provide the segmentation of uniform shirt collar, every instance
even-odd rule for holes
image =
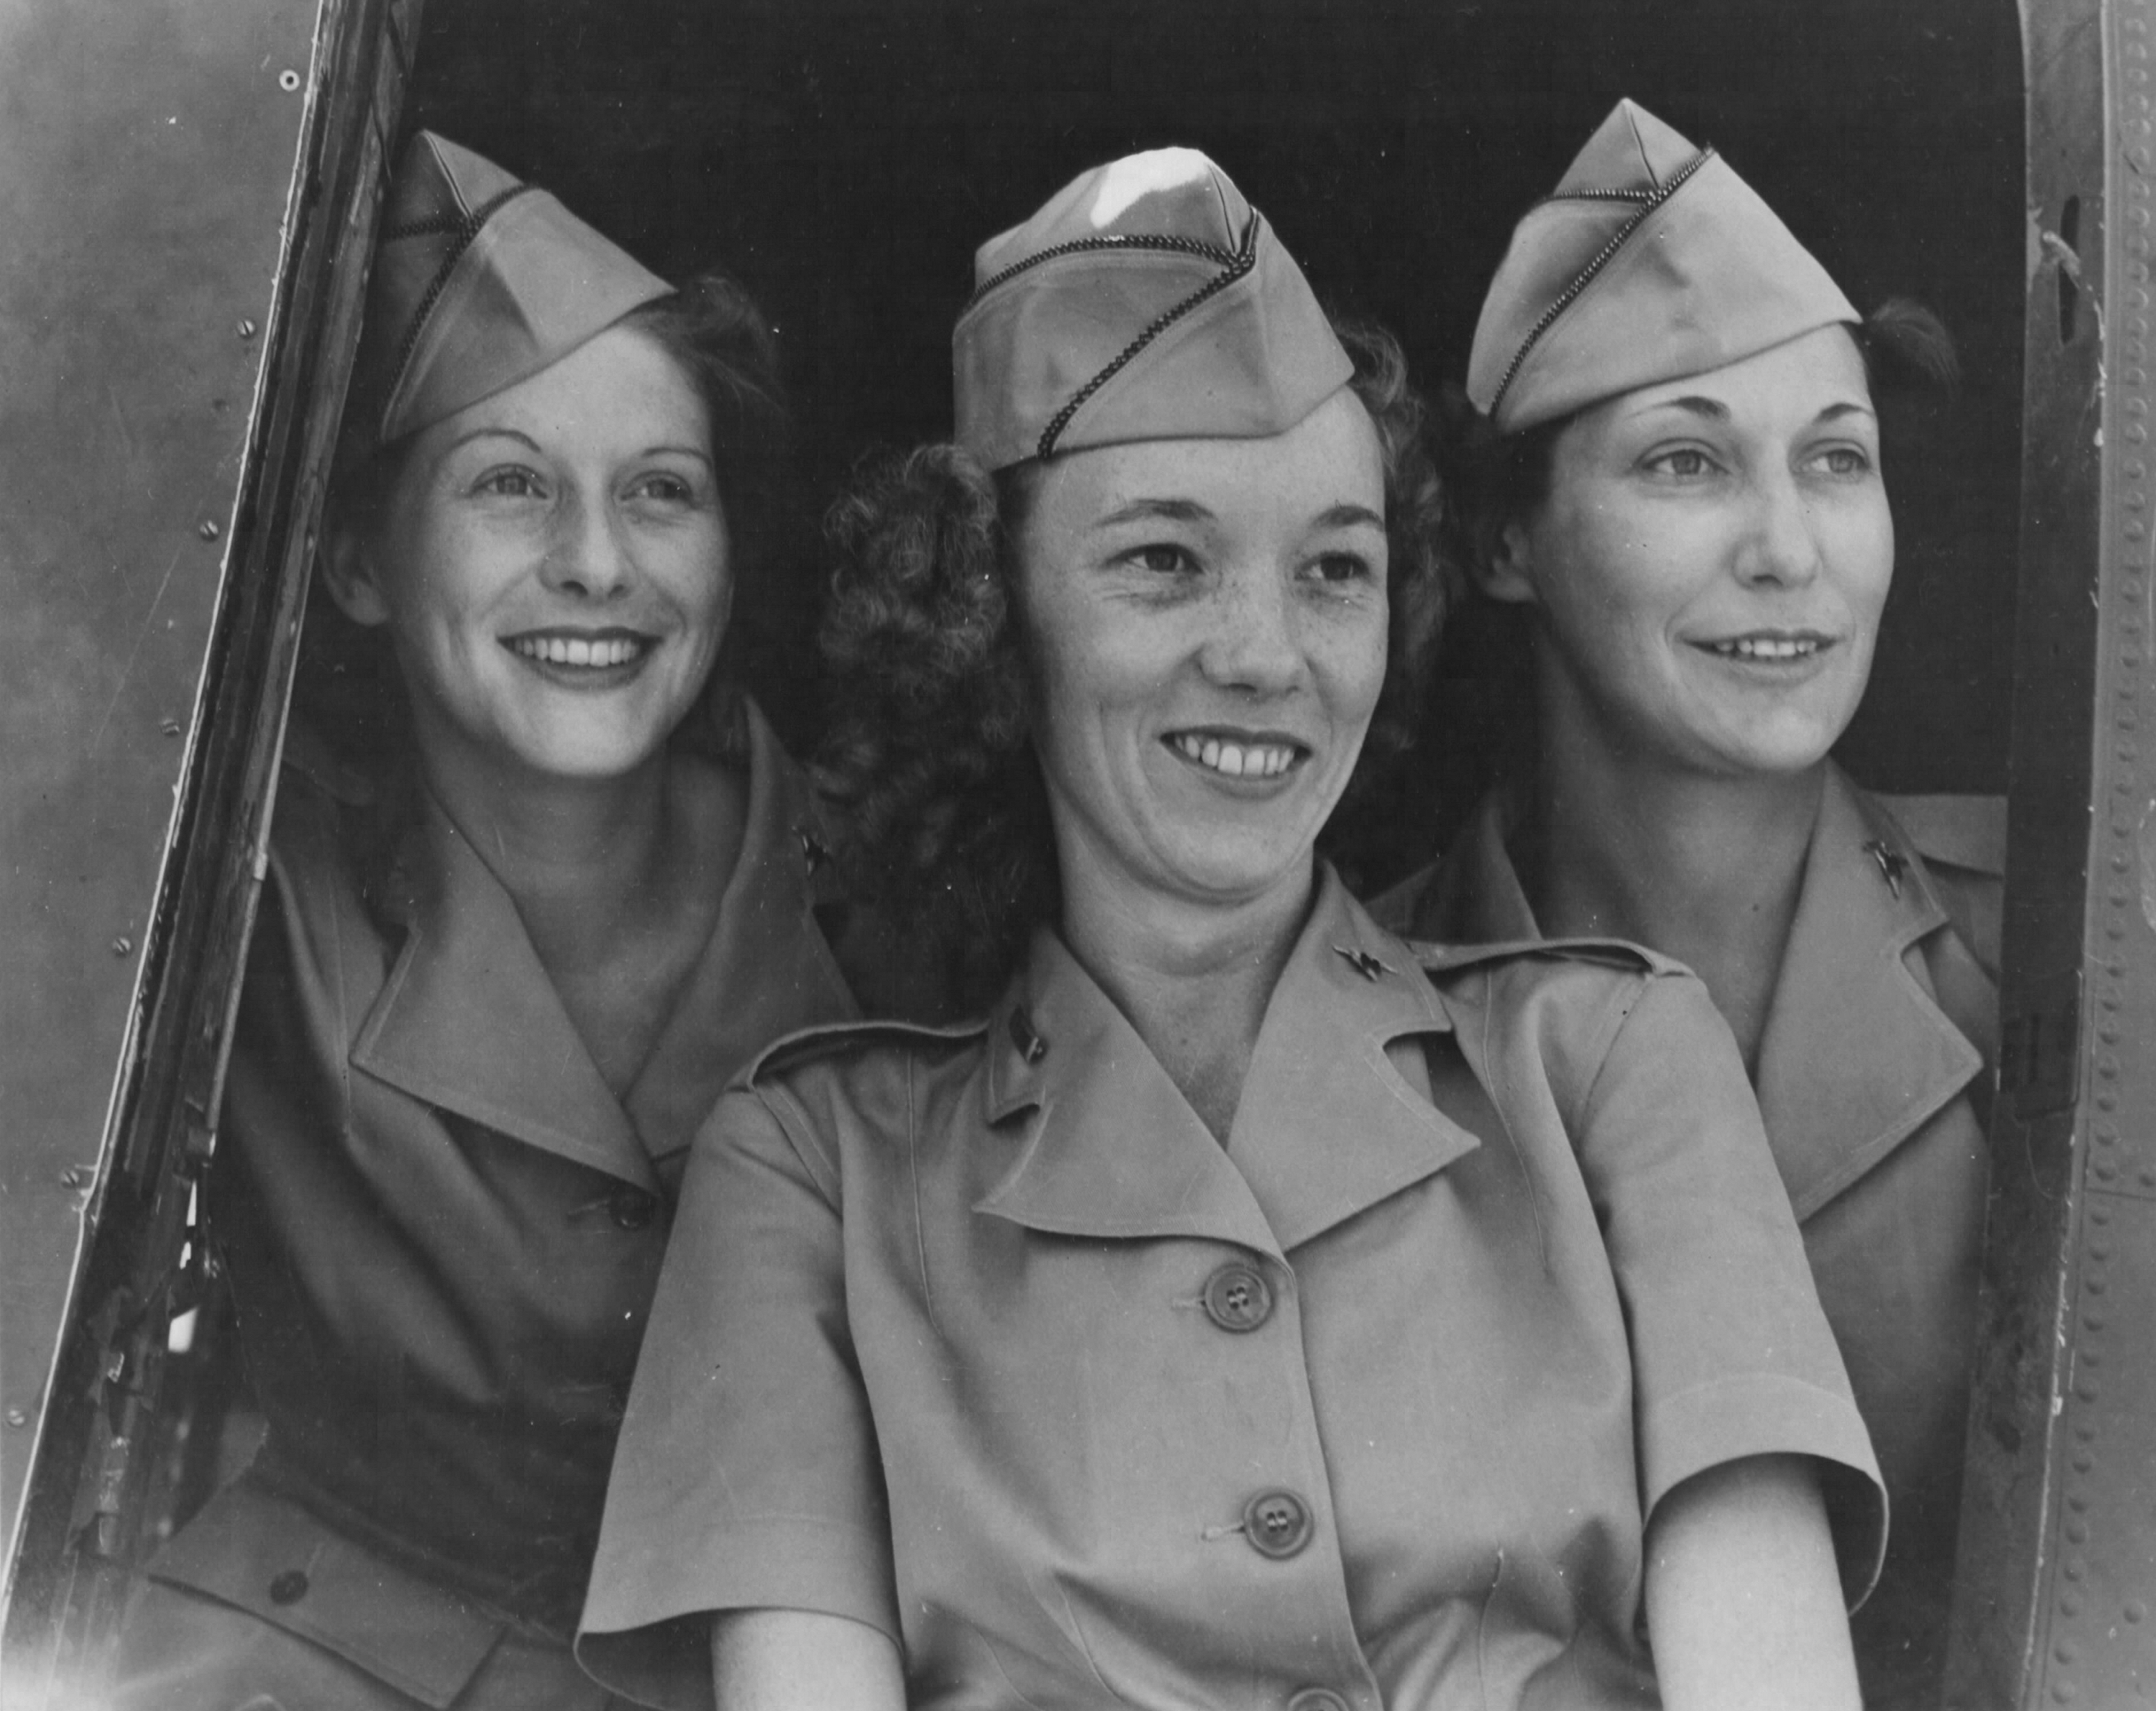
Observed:
[[[711,936],[647,1061],[622,1099],[608,1087],[560,1002],[507,891],[431,799],[408,841],[393,909],[407,927],[404,945],[352,1050],[354,1066],[426,1102],[522,1141],[648,1189],[656,1184],[652,1162],[680,1151],[731,1077],[771,1038],[798,1026],[850,1015],[852,1005],[808,912],[808,856],[796,827],[807,814],[806,789],[759,713],[747,707],[747,823]]]
[[[1787,948],[1770,1003],[1755,1083],[1766,1125],[1799,1218],[1805,1217],[1847,1187],[1950,1102],[1982,1070],[1981,1055],[1948,1018],[1928,984],[1910,969],[1907,953],[1948,922],[1921,858],[1899,827],[1830,764]]]
[[[1830,762],[1788,944],[1763,1030],[1755,1087],[1774,1151],[1799,1218],[1806,1217],[1866,1173],[1953,1098],[1981,1069],[1983,1059],[1904,959],[1911,948],[1948,923],[1923,863],[1902,830]],[[1485,795],[1461,838],[1433,875],[1414,918],[1417,933],[1450,942],[1508,941],[1542,936],[1505,844],[1521,812],[1517,794],[1502,787]]]
[[[1372,922],[1328,867],[1321,871],[1316,899],[1266,1009],[1227,1146],[1220,1147],[1119,1010],[1051,931],[1037,933],[1025,967],[990,1018],[985,1116],[1013,1128],[1016,1162],[976,1209],[1040,1230],[1096,1237],[1201,1236],[1228,1241],[1278,1256],[1448,1164],[1479,1143],[1432,1104],[1416,1054],[1388,1055],[1391,1043],[1450,1030],[1450,1020],[1407,948]]]

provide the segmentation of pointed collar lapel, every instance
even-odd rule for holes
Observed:
[[[1221,1148],[1127,1020],[1050,932],[1037,933],[1026,969],[991,1020],[986,1118],[995,1123],[1026,1115],[1029,1128],[1019,1159],[976,1209],[1039,1229],[1095,1236],[1209,1236],[1276,1256],[1440,1169],[1476,1144],[1394,1068],[1383,1048],[1390,1040],[1450,1026],[1408,950],[1372,923],[1327,867],[1314,907],[1268,1006],[1227,1149]]]
[[[1269,1005],[1234,1124],[1229,1151],[1259,1200],[1283,1249],[1293,1248],[1442,1169],[1480,1143],[1434,1105],[1419,1056],[1406,1060],[1413,1083],[1387,1053],[1396,1040],[1450,1030],[1451,1024],[1409,948],[1376,926],[1328,866],[1323,870],[1317,905]]]
[[[403,948],[352,1051],[353,1066],[432,1105],[639,1186],[654,1186],[645,1150],[560,1003],[510,896],[429,796],[400,864],[407,936]]]
[[[1830,767],[1789,937],[1763,1031],[1756,1086],[1767,1129],[1798,1217],[1805,1218],[1864,1174],[1953,1098],[1982,1068],[1979,1053],[1953,1025],[1904,956],[1912,945],[1947,922],[1921,861],[1889,817],[1873,810],[1837,768]]]
[[[811,805],[805,781],[754,704],[744,701],[748,796],[742,841],[707,946],[624,1102],[649,1156],[661,1159],[685,1147],[724,1088],[773,1040],[805,1026],[853,1018],[855,1008],[812,912],[809,879]]]

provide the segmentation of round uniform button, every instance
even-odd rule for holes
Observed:
[[[1289,1699],[1287,1711],[1351,1711],[1348,1702],[1331,1689],[1312,1687],[1299,1690]]]
[[[1245,1535],[1252,1548],[1268,1558],[1278,1559],[1294,1556],[1308,1543],[1312,1529],[1311,1517],[1306,1504],[1296,1494],[1281,1488],[1261,1492],[1247,1503],[1244,1513]]]
[[[1231,1261],[1220,1267],[1207,1279],[1203,1295],[1204,1311],[1219,1328],[1234,1333],[1250,1332],[1263,1325],[1270,1317],[1273,1303],[1272,1292],[1262,1272],[1248,1264]]]
[[[624,1231],[639,1231],[649,1225],[655,1214],[656,1204],[654,1196],[642,1189],[626,1186],[614,1192],[608,1202],[609,1216],[616,1226]]]
[[[303,1571],[290,1570],[278,1574],[270,1582],[268,1591],[270,1601],[278,1606],[288,1606],[295,1603],[305,1595],[310,1588],[309,1578]]]

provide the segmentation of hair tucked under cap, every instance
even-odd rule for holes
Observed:
[[[976,255],[976,288],[952,335],[957,440],[990,471],[1063,450],[1156,439],[1265,436],[1286,430],[1349,380],[1353,368],[1296,263],[1222,170],[1197,151],[1173,147],[1126,157],[1076,177],[1027,222],[983,244]]]
[[[1832,280],[1767,205],[1712,150],[1702,150],[1629,100],[1620,100],[1574,160],[1554,193],[1522,218],[1488,292],[1476,331],[1466,388],[1472,403],[1507,435],[1566,416],[1590,403],[1643,386],[1712,370],[1823,326],[1862,320]]]
[[[490,161],[432,132],[422,131],[408,144],[383,211],[347,419],[346,455],[365,453],[430,425],[550,366],[639,306],[670,294],[672,287],[568,211],[551,194],[517,180]]]

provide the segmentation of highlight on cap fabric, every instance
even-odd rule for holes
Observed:
[[[1352,377],[1352,365],[1296,262],[1219,167],[1194,149],[1166,148],[1128,156],[1079,175],[1025,222],[984,243],[976,254],[975,289],[953,331],[956,438],[991,470],[1060,451],[1161,438],[1265,436],[1290,429]]]
[[[347,420],[367,450],[418,431],[549,367],[631,311],[673,290],[543,190],[521,182],[489,160],[434,133],[421,131],[409,142],[383,208]]]
[[[1503,434],[1517,433],[1636,388],[1710,371],[1823,326],[1861,320],[1830,276],[1763,201],[1711,149],[1701,149],[1630,100],[1619,100],[1550,195],[1521,219],[1484,303],[1470,357],[1468,396]]]

